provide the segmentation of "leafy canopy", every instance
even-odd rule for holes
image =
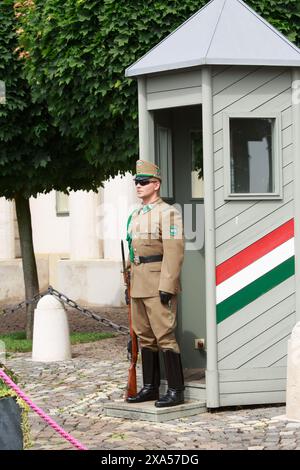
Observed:
[[[24,18],[24,33],[22,37],[25,49],[29,52],[30,58],[26,63],[27,72],[36,99],[47,99],[49,112],[65,137],[71,136],[79,141],[79,148],[88,160],[98,165],[108,165],[112,174],[130,167],[137,156],[137,93],[135,81],[124,77],[125,69],[154,46],[190,16],[205,4],[206,0],[42,0],[30,1],[31,7]],[[290,39],[300,46],[300,0],[246,0],[246,2]]]
[[[101,167],[96,168],[85,159],[82,151],[78,149],[80,141],[74,137],[63,136],[53,122],[53,117],[49,114],[46,102],[41,97],[33,102],[31,89],[26,77],[24,66],[28,60],[28,56],[19,48],[20,24],[20,3],[14,5],[14,0],[1,0],[0,5],[1,26],[0,33],[0,80],[4,80],[6,87],[6,104],[0,104],[0,196],[14,198],[18,193],[27,198],[54,189],[64,191],[68,189],[81,189],[96,190],[99,186],[110,174],[109,169]]]

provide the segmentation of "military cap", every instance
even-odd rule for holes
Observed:
[[[134,178],[136,180],[146,180],[150,178],[156,178],[160,180],[161,180],[161,176],[159,167],[156,165],[150,162],[142,160],[137,160],[136,165],[136,174]]]

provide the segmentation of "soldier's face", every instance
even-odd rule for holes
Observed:
[[[155,194],[159,191],[160,185],[160,184],[159,180],[157,180],[151,179],[149,183],[149,184],[142,186],[141,184],[137,184],[136,187],[137,196],[142,199],[146,198],[147,199],[151,198]]]

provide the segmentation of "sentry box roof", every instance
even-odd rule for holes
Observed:
[[[153,73],[205,65],[218,65],[222,64],[241,65],[291,66],[295,67],[300,66],[300,50],[266,21],[241,0],[212,0],[145,55],[126,70],[126,76],[130,77]]]

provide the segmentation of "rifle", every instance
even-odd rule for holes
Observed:
[[[126,303],[128,306],[128,314],[130,334],[131,339],[129,343],[128,350],[130,355],[130,359],[131,363],[128,372],[128,380],[127,387],[125,395],[125,400],[129,397],[134,397],[137,393],[136,367],[138,356],[138,344],[137,337],[133,329],[132,324],[132,320],[130,298],[130,273],[128,269],[126,269],[125,261],[124,248],[123,240],[121,240],[121,246],[123,269],[123,275],[124,281],[126,288]]]

